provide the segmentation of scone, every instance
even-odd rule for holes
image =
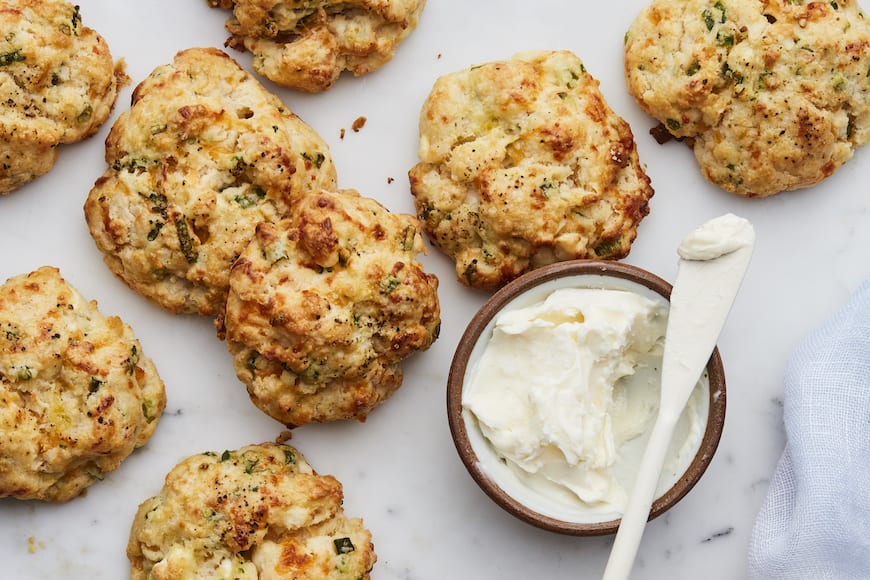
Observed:
[[[401,361],[416,351],[428,348],[438,335],[440,318],[436,276],[426,273],[415,256],[424,250],[418,222],[413,216],[391,213],[374,200],[347,190],[337,193],[310,193],[299,200],[291,217],[276,224],[264,223],[257,227],[256,236],[233,267],[225,320],[226,338],[238,378],[246,385],[252,400],[261,410],[290,427],[342,419],[362,419],[402,384]]]
[[[50,170],[56,161],[58,145],[80,141],[96,132],[110,114],[116,99],[118,88],[128,81],[122,66],[114,64],[108,46],[102,37],[93,30],[83,25],[79,7],[61,0],[0,0],[0,195],[12,191]]]
[[[646,112],[660,121],[664,130],[690,144],[705,179],[729,192],[746,197],[762,197],[815,184],[829,176],[851,158],[856,148],[870,141],[870,50],[870,23],[855,0],[840,0],[829,2],[791,2],[784,0],[655,0],[639,14],[625,37],[625,73],[629,91]]]
[[[179,52],[172,64],[160,66],[134,90],[132,106],[117,119],[105,144],[108,169],[91,190],[84,208],[89,229],[109,268],[131,288],[170,311],[215,315],[224,308],[230,267],[252,236],[258,222],[277,219],[287,212],[297,195],[335,185],[335,170],[326,143],[261,84],[222,51],[205,48]]]
[[[140,504],[132,526],[127,552],[131,565],[131,580],[176,580],[184,578],[206,578],[316,580],[367,579],[376,559],[370,533],[359,518],[347,519],[342,508],[342,486],[334,477],[317,475],[298,451],[289,446],[265,443],[219,453],[207,452],[186,458],[168,473],[162,492]]]
[[[207,0],[212,7],[232,8],[232,17],[226,22],[226,29],[231,35],[226,45],[253,53],[253,67],[260,74],[281,85],[310,92],[319,92],[331,87],[343,71],[347,70],[358,76],[372,72],[391,60],[397,45],[416,27],[426,0],[320,0],[301,2],[282,0]]]
[[[0,497],[65,501],[73,498],[117,467],[135,449],[145,444],[153,433],[165,406],[164,386],[151,359],[147,358],[129,326],[117,318],[100,315],[95,302],[88,302],[62,278],[57,268],[43,267],[29,274],[13,277],[0,287]]]
[[[417,213],[434,244],[455,260],[457,278],[468,286],[493,289],[534,268],[558,261],[579,258],[618,259],[627,255],[654,190],[641,167],[630,127],[606,105],[597,83],[577,57],[568,51],[519,53],[510,61],[484,64],[438,78],[423,106],[420,118],[419,162],[409,173]]]

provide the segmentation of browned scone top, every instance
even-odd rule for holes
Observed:
[[[94,302],[88,302],[60,276],[58,269],[46,266],[26,275],[13,277],[0,287],[0,497],[62,501],[72,499],[113,470],[136,448],[144,445],[152,435],[165,406],[164,386],[151,360],[145,356],[130,327],[116,317],[103,317]]]
[[[705,179],[729,192],[746,197],[761,197],[810,186],[833,174],[862,145],[870,141],[870,23],[856,0],[840,0],[829,2],[790,2],[786,0],[654,0],[639,14],[625,37],[625,73],[629,91],[645,111],[661,122],[664,130],[690,144]]]
[[[91,234],[110,269],[134,290],[172,312],[191,312],[213,316],[224,309],[230,267],[252,236],[258,222],[277,219],[288,211],[294,199],[307,191],[335,186],[335,171],[326,142],[226,54],[216,49],[196,48],[179,52],[172,63],[158,67],[134,91],[132,106],[117,119],[106,142],[107,170],[91,190],[84,208]]]
[[[542,51],[517,54],[510,61],[488,63],[439,77],[423,106],[420,118],[419,163],[409,172],[417,213],[433,242],[455,260],[457,277],[464,285],[493,289],[534,268],[558,261],[579,258],[619,259],[628,254],[639,223],[646,214],[653,189],[640,164],[630,126],[608,107],[595,81],[578,57],[567,51]]]
[[[238,580],[274,579],[317,580],[367,580],[376,559],[370,533],[359,518],[347,518],[342,508],[342,486],[334,477],[317,474],[298,451],[289,446],[265,443],[246,446],[234,451],[208,452],[187,457],[170,471],[161,492],[141,504],[133,522],[127,549],[132,580],[177,580],[183,578],[234,578]]]
[[[310,92],[318,92],[330,88],[345,69],[358,77],[376,70],[392,59],[397,45],[416,28],[426,0],[317,0],[301,2],[283,0],[207,0],[210,6],[232,9],[232,15],[226,23],[226,29],[231,35],[226,45],[253,53],[253,67],[260,74],[281,85]]]
[[[78,6],[60,0],[0,0],[0,194],[9,193],[45,173],[55,164],[58,145],[82,140],[96,132],[110,114],[116,99],[118,88],[128,81],[121,64],[115,65],[105,40],[94,30],[83,25]]]
[[[245,384],[254,403],[267,414],[289,426],[343,419],[362,419],[402,384],[401,361],[416,351],[427,349],[437,337],[440,325],[437,277],[425,272],[415,256],[424,250],[419,224],[413,216],[391,213],[376,201],[351,190],[309,193],[297,201],[291,217],[275,224],[261,223],[253,240],[233,267],[225,321],[226,338],[238,377]]]

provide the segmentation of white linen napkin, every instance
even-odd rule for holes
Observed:
[[[870,580],[870,283],[868,279],[855,293],[844,307],[799,345],[789,360],[785,376],[784,419],[787,443],[754,526],[749,551],[749,575],[751,579],[816,580]]]

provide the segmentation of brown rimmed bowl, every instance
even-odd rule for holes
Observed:
[[[524,307],[540,301],[558,288],[601,288],[631,290],[650,297],[659,296],[668,301],[672,287],[668,282],[643,269],[623,263],[585,260],[574,260],[554,264],[534,270],[508,284],[492,295],[471,320],[456,349],[448,376],[447,397],[448,421],[457,451],[468,472],[485,493],[502,508],[519,519],[540,528],[558,533],[581,536],[615,534],[620,522],[618,518],[610,518],[605,521],[578,521],[568,518],[562,519],[555,513],[544,514],[530,507],[506,491],[495,479],[480,456],[488,453],[489,466],[495,454],[475,425],[476,419],[462,407],[462,394],[465,383],[491,335],[498,314],[504,310]],[[711,461],[718,446],[725,420],[726,398],[724,370],[718,349],[714,349],[706,368],[709,385],[709,402],[706,426],[699,448],[689,466],[670,488],[654,501],[650,516],[651,520],[669,509],[687,494],[699,480]]]

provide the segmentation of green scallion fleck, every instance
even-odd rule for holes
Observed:
[[[666,124],[668,128],[672,131],[678,131],[681,127],[681,126],[680,122],[674,119],[670,118],[666,120]]]
[[[382,293],[388,294],[395,290],[401,283],[397,277],[393,276],[389,276],[383,280],[381,284],[382,288]]]
[[[595,246],[593,251],[595,252],[596,256],[601,257],[610,256],[616,250],[620,248],[621,244],[621,237],[614,240],[610,240],[602,242]]]
[[[722,30],[717,33],[716,41],[719,46],[726,47],[730,47],[734,46],[735,38],[733,34],[729,34]]]
[[[179,245],[181,251],[188,263],[192,264],[196,262],[198,258],[198,252],[195,250],[192,238],[189,231],[187,222],[185,218],[183,217],[175,221],[175,223]]]
[[[553,189],[556,189],[557,187],[553,182],[548,179],[545,179],[538,188],[546,195],[549,195],[548,192]]]
[[[82,124],[87,122],[91,119],[93,111],[92,105],[88,104],[78,115],[76,118],[77,123]]]
[[[704,21],[706,27],[708,31],[711,31],[714,26],[715,22],[712,15],[711,11],[708,9],[704,9],[702,13],[702,17]]]
[[[147,423],[151,423],[156,419],[155,406],[154,402],[149,399],[145,399],[142,404],[142,412],[145,419]]]
[[[27,381],[33,378],[33,374],[32,369],[27,366],[23,366],[17,370],[16,376],[19,381]]]
[[[92,394],[96,393],[101,387],[104,383],[104,381],[100,380],[95,377],[91,377],[89,387],[89,393]]]
[[[220,457],[220,462],[224,462],[230,459],[231,457],[231,452],[228,450],[224,450]]]
[[[164,216],[168,206],[168,200],[166,195],[153,192],[148,195],[148,200],[153,204],[150,211],[154,212],[159,213]]]
[[[22,53],[21,48],[7,53],[0,54],[0,66],[7,66],[13,63],[18,62],[24,62],[26,58]]]
[[[161,222],[156,222],[150,231],[148,232],[147,237],[148,241],[154,241],[158,236],[160,231],[165,224]]]
[[[302,157],[313,164],[316,168],[320,168],[325,160],[325,155],[320,152],[316,152],[313,154],[305,152],[306,153],[302,153]]]
[[[692,76],[696,74],[700,70],[701,66],[699,61],[695,60],[687,67],[686,72],[687,76]]]
[[[132,345],[131,350],[131,356],[127,359],[128,373],[132,375],[135,373],[138,363],[140,359],[140,355],[138,349],[136,345]]]
[[[240,195],[235,196],[234,201],[243,209],[247,209],[252,207],[256,205],[256,200],[249,196],[240,194]]]
[[[474,286],[477,278],[477,260],[473,259],[471,263],[467,266],[463,273],[463,276],[468,286]]]
[[[339,555],[348,553],[353,552],[355,548],[350,538],[348,537],[342,537],[334,540],[334,544],[336,551]]]
[[[255,468],[260,462],[260,457],[252,452],[247,452],[243,454],[242,458],[244,462],[244,469],[246,474],[252,474]]]
[[[255,350],[249,356],[246,362],[246,368],[252,372],[256,371],[256,366],[259,355]]]

